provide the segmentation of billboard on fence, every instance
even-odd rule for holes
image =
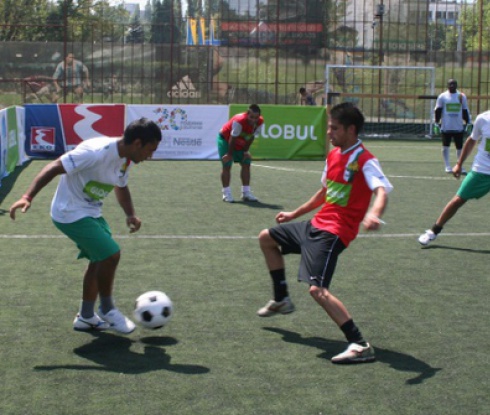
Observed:
[[[25,124],[26,146],[26,153],[31,156],[48,157],[56,157],[76,147],[81,141],[101,136],[118,137],[123,135],[125,124],[125,104],[26,104],[26,120]]]
[[[324,107],[306,106],[298,106],[260,105],[264,119],[264,125],[261,135],[254,141],[250,150],[254,159],[316,159],[325,157],[326,145],[326,112]],[[230,117],[238,113],[247,111],[249,105],[230,105]]]
[[[153,155],[153,159],[209,159],[218,160],[218,153],[216,139],[218,132],[228,118],[228,106],[224,105],[127,105],[127,124],[142,117],[148,118],[156,122],[162,130],[162,141]]]
[[[28,160],[23,149],[25,138],[23,131],[24,127],[24,108],[12,106],[2,110],[0,110],[0,180],[8,175],[15,170],[16,167],[21,165]]]
[[[8,107],[7,110],[7,126],[6,124],[7,132],[7,144],[5,164],[7,173],[13,172],[18,164],[19,160],[18,135],[17,130],[16,107]]]
[[[55,104],[25,104],[25,151],[28,156],[47,158],[54,158],[64,153],[64,146],[63,137],[60,119],[58,111],[58,106]]]
[[[83,140],[104,136],[109,137],[120,137],[123,135],[125,126],[125,104],[60,104],[59,109],[63,134],[65,151],[69,151],[76,147]]]

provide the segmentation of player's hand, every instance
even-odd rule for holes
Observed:
[[[285,223],[290,221],[294,219],[292,212],[280,212],[276,215],[275,219],[277,223]]]
[[[467,135],[471,135],[471,134],[473,130],[473,124],[469,123],[467,124],[466,124],[465,128],[465,132]]]
[[[252,156],[250,152],[249,151],[245,151],[243,154],[243,159],[252,159]]]
[[[21,213],[26,213],[29,208],[30,208],[31,204],[31,202],[24,198],[22,198],[17,201],[11,206],[9,212],[11,220],[15,220],[15,214],[17,209],[21,209]]]
[[[232,160],[232,156],[228,154],[226,154],[222,156],[222,161],[223,163],[227,163]]]
[[[133,233],[138,231],[141,227],[142,222],[141,221],[138,217],[134,216],[127,217],[126,222],[126,223],[130,230],[130,233]]]
[[[458,179],[461,177],[462,171],[462,166],[461,166],[458,164],[456,164],[452,169],[452,173],[455,178]]]
[[[377,216],[373,214],[367,214],[363,220],[363,225],[364,229],[370,231],[379,230],[382,224],[385,224],[385,222]]]
[[[441,134],[441,128],[439,124],[433,124],[433,135],[438,136]]]

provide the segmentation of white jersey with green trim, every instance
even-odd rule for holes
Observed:
[[[438,96],[436,103],[435,109],[442,108],[442,113],[441,132],[463,132],[465,127],[463,120],[463,110],[467,110],[469,116],[469,112],[466,95],[458,91],[451,93],[447,91]]]
[[[490,175],[490,111],[487,111],[478,115],[475,121],[471,138],[476,141],[479,141],[477,151],[472,166],[472,170],[479,173]]]
[[[102,216],[103,199],[111,192],[114,186],[125,187],[128,181],[129,164],[126,159],[119,156],[116,138],[99,137],[84,141],[75,148],[61,156],[60,160],[66,172],[61,177],[51,205],[51,217],[56,221],[62,223],[72,223],[85,217],[92,217],[96,218]]]

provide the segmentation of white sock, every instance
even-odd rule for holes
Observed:
[[[450,148],[448,147],[443,146],[442,149],[442,153],[445,164],[446,167],[450,168],[449,153]]]
[[[242,193],[249,192],[250,192],[250,186],[242,186]]]
[[[222,189],[222,193],[224,194],[231,193],[231,188],[229,187],[225,187],[223,188]]]

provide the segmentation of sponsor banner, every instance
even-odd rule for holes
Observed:
[[[111,137],[122,137],[125,125],[125,104],[59,104],[59,111],[61,118],[65,151],[69,151],[76,147],[83,140],[104,136]]]
[[[58,108],[57,104],[25,104],[25,151],[28,156],[50,158],[54,158],[64,153],[64,143]]]
[[[254,159],[320,159],[325,157],[326,151],[326,111],[324,107],[306,106],[298,106],[260,105],[264,119],[264,124],[261,135],[253,143],[250,150]],[[247,111],[249,105],[230,105],[230,117],[238,113]]]
[[[216,141],[217,135],[222,126],[228,119],[228,106],[223,105],[127,105],[127,112],[126,116],[128,124],[133,121],[142,117],[148,118],[156,122],[162,130],[162,140],[152,159],[199,159],[218,160],[218,153]]]
[[[25,132],[25,109],[17,105],[16,110],[17,134],[19,155],[18,166],[22,165],[30,159],[25,152],[25,143],[26,139]]]
[[[7,118],[6,116],[7,124],[6,126],[7,130],[7,145],[5,161],[5,165],[7,173],[13,172],[18,164],[19,159],[18,138],[17,130],[16,109],[15,107],[8,107],[7,110]]]
[[[0,180],[7,175],[6,162],[8,143],[7,113],[7,109],[2,109],[0,112]]]

